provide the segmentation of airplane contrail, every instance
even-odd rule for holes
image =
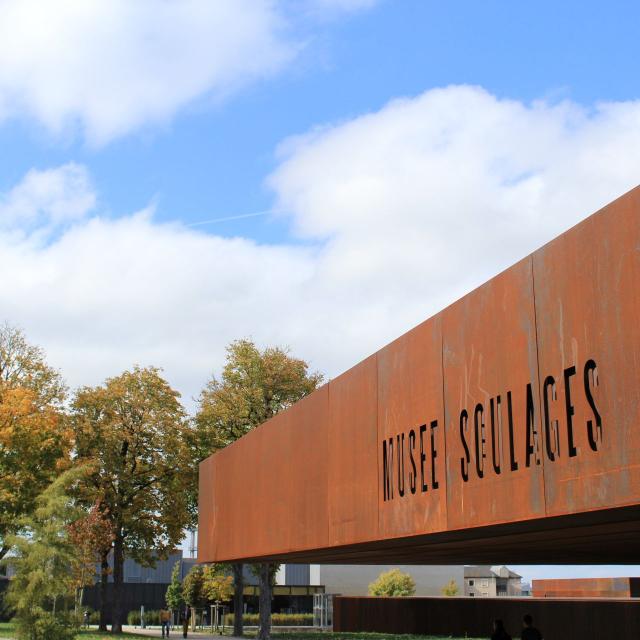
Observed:
[[[230,216],[223,217],[190,223],[184,226],[192,227],[204,225],[235,220],[266,215],[272,213],[276,213],[282,210],[274,209],[267,210],[249,213]]]

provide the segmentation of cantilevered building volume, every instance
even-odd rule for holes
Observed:
[[[588,218],[206,461],[200,467],[199,561],[239,560],[355,564],[637,564],[640,548],[640,186]],[[599,638],[597,621],[639,627],[635,601],[595,618],[591,608],[584,612],[589,635]],[[386,604],[352,604],[335,618],[367,626],[376,620],[387,630]],[[539,616],[556,606],[556,615],[547,619],[563,637],[578,637],[576,624],[560,628],[559,602],[547,600]],[[450,620],[469,620],[471,599],[448,604],[443,630]],[[498,598],[510,610],[515,625],[521,613],[515,600]],[[413,611],[396,620],[417,620]],[[430,612],[433,624],[443,607]],[[573,610],[566,621],[584,615]]]

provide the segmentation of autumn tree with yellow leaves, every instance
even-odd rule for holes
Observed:
[[[34,511],[37,497],[52,480],[68,466],[72,439],[63,410],[66,389],[58,372],[47,364],[43,350],[28,343],[22,331],[5,323],[0,328],[0,559],[9,551],[8,537],[19,533],[21,519]]]

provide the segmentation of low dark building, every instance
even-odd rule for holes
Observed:
[[[147,610],[157,610],[166,606],[165,599],[167,588],[170,583],[173,569],[179,563],[181,579],[185,576],[196,561],[184,558],[181,550],[177,550],[166,559],[158,559],[153,567],[145,567],[129,558],[125,560],[123,570],[124,578],[122,602],[124,612],[139,611],[142,605]],[[100,582],[99,566],[96,566],[96,584],[84,589],[83,605],[94,610],[100,610]],[[113,598],[113,576],[109,575],[106,595],[107,607],[107,616],[110,617]]]
[[[166,559],[157,561],[155,567],[145,567],[131,559],[126,559],[124,564],[123,607],[124,612],[137,611],[144,605],[145,611],[157,610],[166,606],[165,598],[175,564],[179,564],[181,580],[185,577],[197,562],[196,558],[184,558],[181,550],[177,550]],[[313,613],[313,594],[324,593],[324,586],[309,585],[309,565],[283,565],[284,584],[279,584],[274,587],[273,611],[289,613]],[[245,611],[251,613],[258,611],[258,580],[248,565],[244,566],[244,601]],[[99,567],[96,567],[96,584],[85,589],[82,605],[99,611],[100,603]],[[107,602],[107,616],[110,616],[113,599],[113,577],[109,575],[106,598]]]

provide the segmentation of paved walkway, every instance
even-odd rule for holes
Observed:
[[[131,632],[146,636],[160,638],[162,637],[160,627],[154,627],[143,629],[125,625],[122,629],[126,632]],[[188,631],[188,638],[198,639],[219,640],[233,640],[233,638],[229,636],[214,635],[209,632],[196,631],[196,632]],[[171,632],[169,638],[182,639],[182,629],[176,627]]]

